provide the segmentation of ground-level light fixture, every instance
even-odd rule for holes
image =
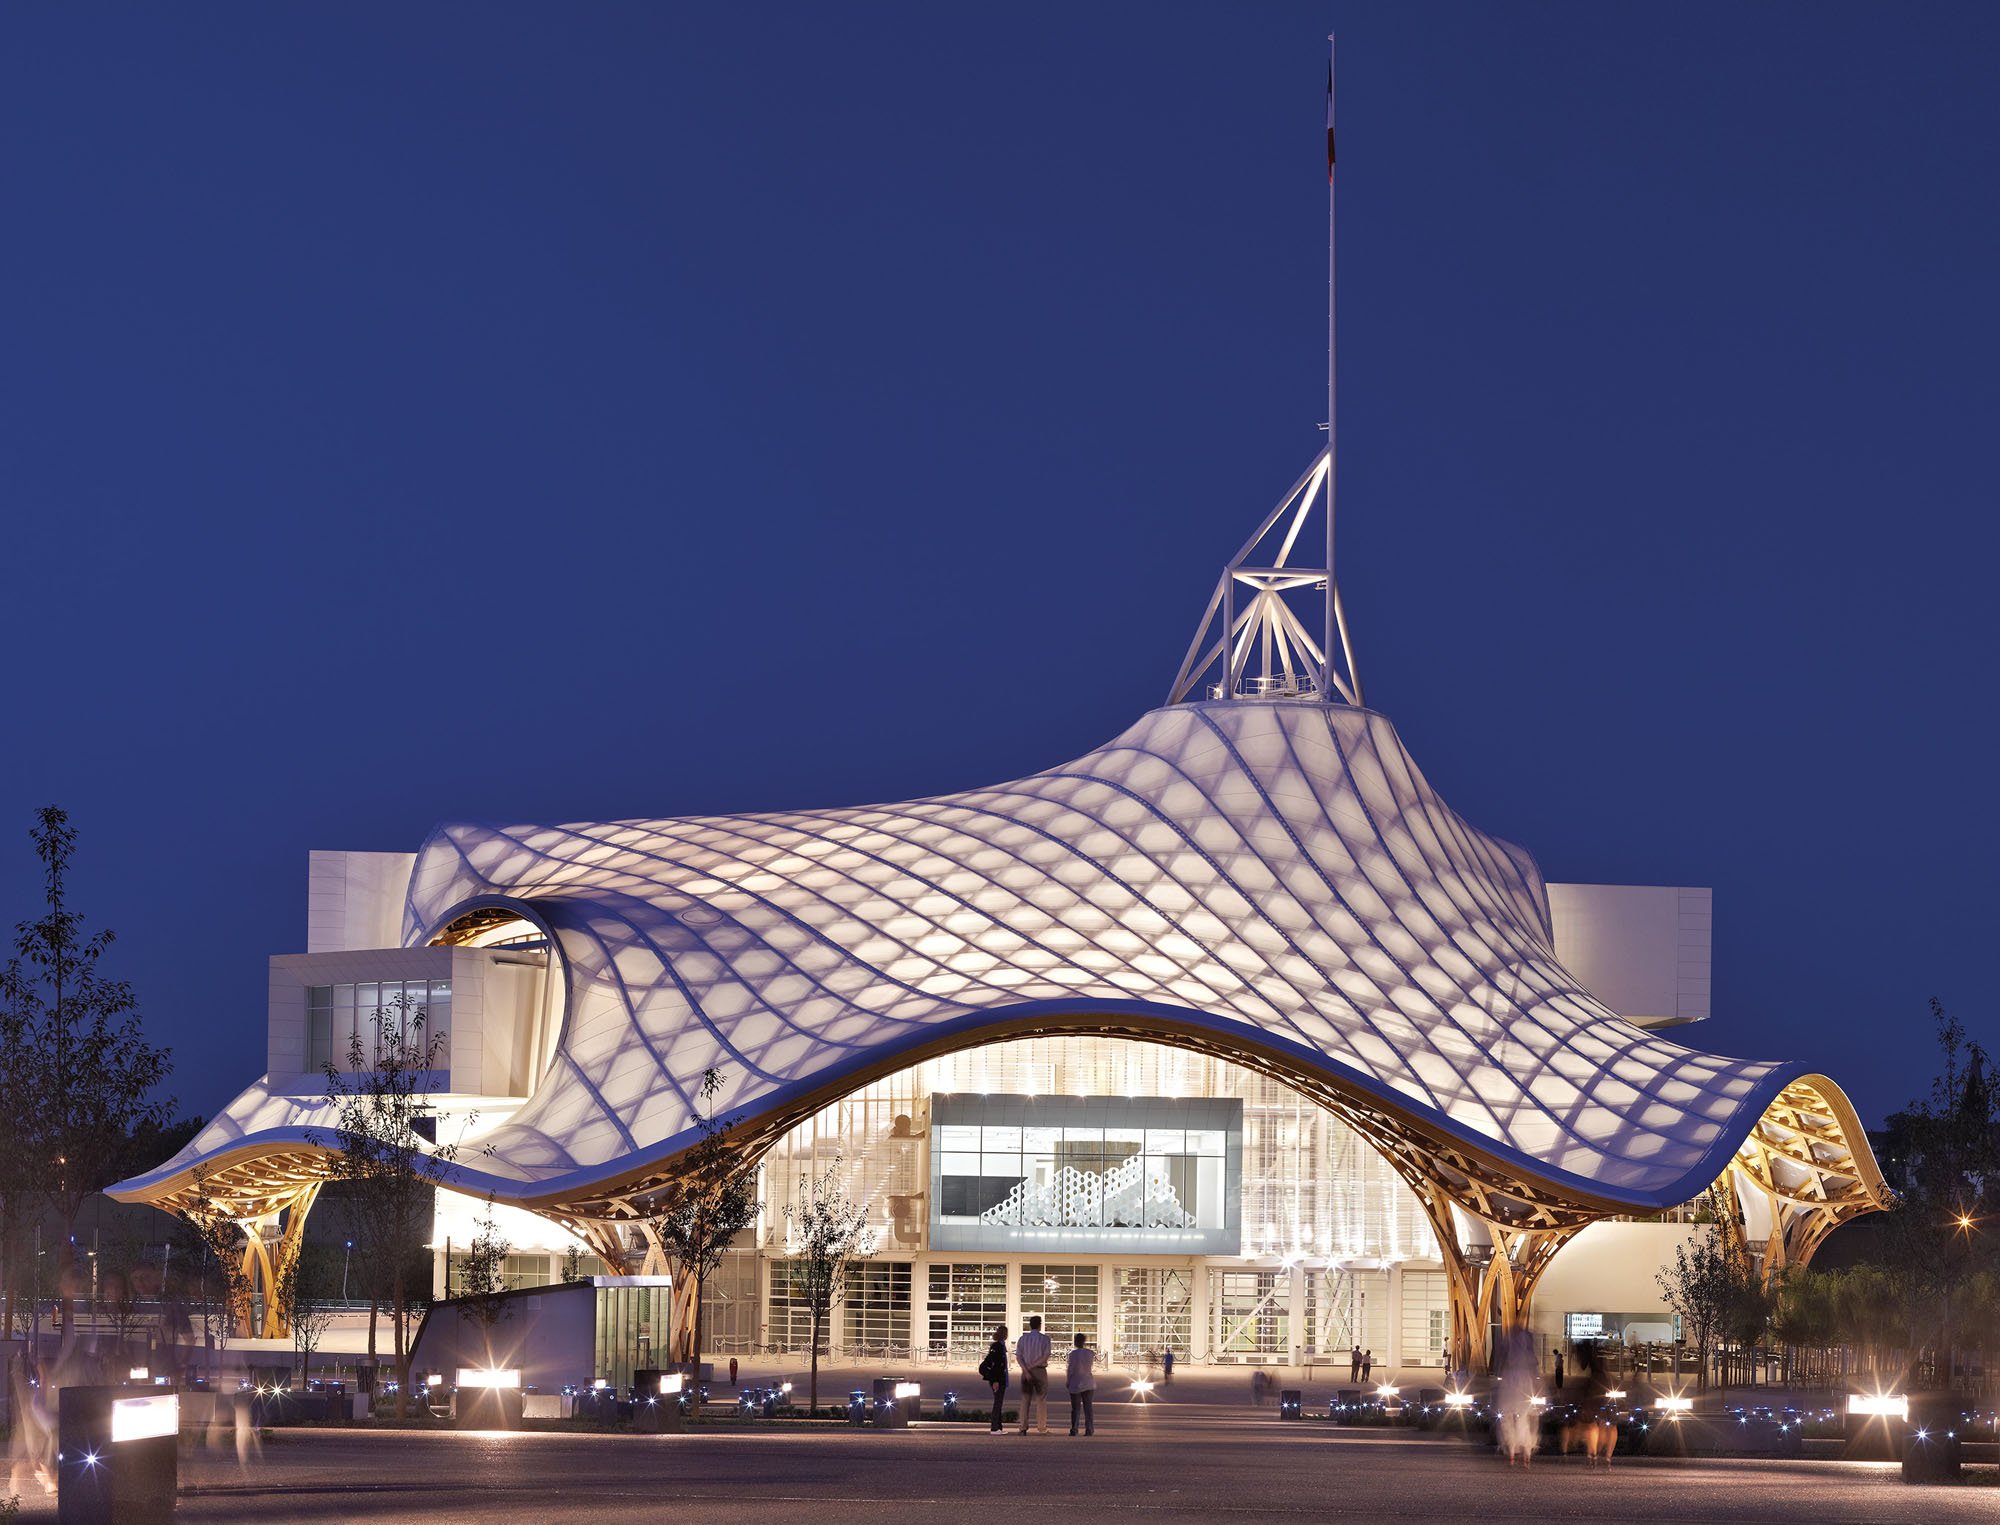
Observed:
[[[521,1385],[521,1373],[519,1369],[477,1368],[460,1368],[457,1372],[457,1385],[463,1388],[486,1389],[518,1389]]]
[[[1670,1417],[1674,1417],[1691,1412],[1693,1408],[1693,1400],[1684,1396],[1669,1395],[1658,1398],[1655,1407],[1660,1411]]]
[[[1907,1396],[1902,1394],[1857,1394],[1849,1394],[1847,1409],[1848,1415],[1871,1417],[1891,1417],[1904,1420],[1908,1420],[1909,1404]]]
[[[1605,1392],[1604,1397],[1610,1401],[1621,1401],[1627,1398],[1627,1392],[1622,1389],[1610,1389]]]
[[[1383,1398],[1393,1398],[1398,1396],[1400,1390],[1397,1386],[1385,1383],[1378,1386],[1376,1395]]]
[[[111,1440],[115,1444],[138,1440],[176,1436],[179,1431],[179,1400],[177,1394],[167,1393],[113,1400],[111,1412]]]
[[[1463,1391],[1450,1391],[1445,1394],[1444,1401],[1447,1406],[1455,1408],[1462,1408],[1472,1405],[1475,1400],[1473,1394]]]
[[[1136,1378],[1131,1384],[1131,1392],[1137,1398],[1142,1400],[1150,1396],[1154,1389],[1155,1384],[1150,1380],[1143,1378]]]
[[[683,1374],[676,1372],[662,1374],[659,1379],[659,1394],[669,1396],[678,1396],[683,1390],[685,1379]],[[608,1385],[603,1382],[598,1382],[597,1387]]]

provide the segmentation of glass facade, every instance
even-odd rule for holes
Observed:
[[[1232,1254],[1237,1250],[1237,1166],[1241,1156],[1242,1105],[1231,1099],[989,1096],[936,1096],[932,1106],[932,1247],[951,1250],[1040,1249]]]
[[[1170,1349],[1178,1359],[1186,1359],[1193,1353],[1193,1273],[1187,1269],[1163,1267],[1128,1267],[1119,1269],[1113,1347],[1116,1359],[1135,1366],[1153,1366]]]
[[[994,1327],[1008,1322],[1008,1266],[1004,1263],[932,1263],[927,1269],[927,1349],[935,1355],[976,1359],[986,1351]]]
[[[1023,1327],[1031,1314],[1043,1317],[1043,1328],[1055,1340],[1058,1353],[1068,1348],[1072,1334],[1082,1331],[1093,1346],[1098,1343],[1099,1289],[1099,1268],[1094,1265],[1052,1264],[1029,1264],[1021,1266],[1019,1310]]]
[[[1284,1084],[1218,1057],[1133,1039],[1081,1035],[1008,1041],[941,1057],[895,1073],[822,1110],[780,1140],[764,1159],[762,1244],[782,1254],[785,1234],[784,1206],[796,1199],[799,1179],[837,1164],[842,1189],[865,1208],[880,1254],[953,1250],[955,1244],[932,1239],[932,1224],[943,1216],[941,1146],[932,1138],[934,1109],[943,1102],[1009,1097],[1139,1101],[1240,1101],[1241,1147],[1235,1254],[1396,1261],[1437,1259],[1436,1239],[1414,1195],[1377,1151],[1336,1116]],[[997,1173],[1028,1175],[1026,1137]],[[1050,1242],[1023,1238],[1013,1247],[1024,1253],[1046,1253]],[[965,1179],[971,1150],[958,1148],[953,1176]],[[975,1182],[985,1176],[986,1136],[980,1135]],[[1130,1144],[1106,1140],[1102,1154]],[[1039,1153],[1059,1169],[1050,1149]],[[996,1164],[1009,1153],[996,1146]]]
[[[1291,1275],[1280,1270],[1210,1271],[1211,1354],[1225,1358],[1284,1361],[1289,1358]]]
[[[352,1042],[358,1035],[365,1055],[371,1052],[377,1039],[377,1015],[389,1031],[408,1034],[410,1016],[422,1012],[425,1040],[449,1033],[452,992],[450,979],[419,979],[307,987],[306,994],[307,1070],[321,1071],[330,1063],[344,1069],[349,1066]]]
[[[595,1377],[625,1388],[633,1382],[635,1370],[665,1366],[671,1315],[670,1290],[664,1286],[597,1287],[594,1351]]]
[[[763,1341],[802,1352],[807,1340],[804,1311],[787,1289],[785,1206],[797,1200],[800,1180],[832,1169],[840,1189],[863,1208],[878,1245],[833,1317],[828,1343],[834,1351],[911,1352],[958,1364],[976,1364],[997,1323],[1017,1334],[1030,1313],[1064,1344],[1079,1328],[1116,1361],[1142,1367],[1170,1348],[1179,1360],[1342,1360],[1353,1341],[1374,1349],[1378,1364],[1435,1364],[1447,1321],[1433,1233],[1414,1196],[1378,1152],[1336,1116],[1283,1084],[1218,1057],[1131,1038],[1084,1035],[1013,1040],[926,1061],[872,1083],[795,1127],[764,1157],[757,1245],[769,1265]]]
[[[865,1357],[899,1358],[907,1355],[911,1340],[912,1266],[907,1262],[868,1261],[850,1267],[846,1296],[838,1312],[846,1352]]]
[[[733,1249],[725,1252],[704,1283],[702,1309],[704,1348],[724,1355],[749,1352],[756,1341],[759,1316],[757,1256],[754,1251]]]

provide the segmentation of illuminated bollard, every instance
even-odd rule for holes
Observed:
[[[1280,1392],[1277,1417],[1281,1421],[1296,1421],[1302,1419],[1302,1394],[1301,1390],[1287,1389]]]
[[[517,1430],[522,1427],[521,1371],[514,1368],[459,1368],[454,1398],[454,1423],[459,1429]]]
[[[61,1390],[59,1399],[58,1510],[62,1525],[150,1525],[172,1519],[176,1508],[179,1396],[171,1392],[141,1392],[119,1387],[69,1387]]]
[[[868,1395],[866,1391],[857,1389],[850,1392],[848,1403],[848,1420],[851,1425],[859,1427],[867,1423],[867,1405]]]

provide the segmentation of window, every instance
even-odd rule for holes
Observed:
[[[1055,1340],[1058,1349],[1066,1348],[1074,1334],[1082,1331],[1092,1346],[1098,1342],[1099,1275],[1097,1266],[1023,1264],[1021,1271],[1020,1309],[1023,1325],[1030,1314],[1042,1316],[1045,1330]]]
[[[332,1064],[341,1069],[350,1068],[353,1041],[359,1036],[365,1056],[373,1051],[378,1028],[408,1036],[411,1016],[422,1013],[424,1040],[449,1033],[452,987],[450,979],[413,979],[308,987],[306,991],[307,1043],[307,1070],[318,1071]]]
[[[1007,1321],[1007,1267],[1003,1264],[933,1264],[928,1267],[927,1304],[927,1336],[933,1354],[982,1355],[990,1342],[992,1328]]]
[[[1237,1246],[1236,1163],[1240,1156],[1242,1103],[1231,1099],[989,1096],[935,1098],[933,1103],[934,1249],[1037,1248],[1062,1251],[1155,1249],[1180,1253],[1234,1253]]]
[[[517,1254],[511,1253],[503,1257],[499,1267],[499,1290],[504,1291],[546,1286],[551,1283],[551,1257],[538,1253]],[[472,1259],[469,1253],[455,1252],[450,1255],[447,1270],[447,1296],[464,1295]]]
[[[1290,1276],[1268,1271],[1225,1272],[1209,1271],[1212,1329],[1211,1350],[1217,1356],[1245,1359],[1288,1359]]]
[[[911,1339],[912,1266],[908,1262],[892,1263],[866,1262],[848,1267],[847,1288],[841,1311],[845,1351],[862,1356],[905,1356]]]
[[[1157,1362],[1159,1353],[1171,1349],[1180,1359],[1191,1356],[1191,1272],[1180,1269],[1137,1267],[1117,1270],[1117,1311],[1114,1345],[1117,1360],[1135,1365]]]

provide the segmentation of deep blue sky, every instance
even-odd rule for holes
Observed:
[[[13,6],[0,13],[0,633],[8,674],[0,778],[0,921],[33,912],[29,812],[61,801],[85,835],[76,891],[176,1055],[183,1105],[210,1112],[261,1068],[265,956],[302,947],[309,847],[412,848],[439,817],[584,818],[851,803],[961,788],[1054,764],[1104,740],[1161,698],[1220,563],[1316,449],[1323,404],[1323,34],[1341,32],[1342,577],[1370,695],[1462,814],[1531,848],[1551,878],[1714,886],[1717,1018],[1685,1036],[1723,1051],[1821,1062],[1873,1120],[1925,1083],[1932,992],[1988,1034],[1994,897],[1994,420],[2000,413],[2000,10],[1988,5],[1253,5]]]

